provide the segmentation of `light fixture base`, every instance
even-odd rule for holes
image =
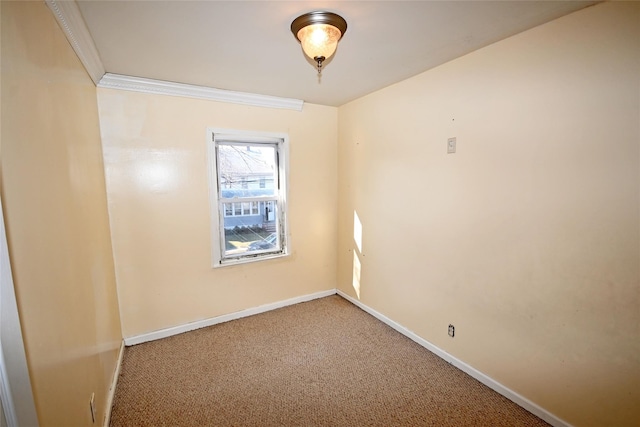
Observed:
[[[341,37],[344,36],[347,29],[347,23],[345,19],[335,13],[323,11],[314,11],[301,15],[292,22],[291,27],[291,31],[297,40],[298,33],[301,29],[310,25],[323,24],[331,25],[337,28],[341,33]]]

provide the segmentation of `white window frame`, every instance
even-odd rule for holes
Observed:
[[[291,252],[288,223],[287,197],[288,193],[289,151],[289,136],[285,133],[260,132],[218,128],[207,128],[208,169],[209,175],[209,191],[211,211],[211,230],[212,264],[214,268],[248,263],[288,256]],[[280,250],[239,256],[224,256],[225,252],[224,220],[225,216],[224,203],[252,202],[250,198],[226,199],[221,198],[220,183],[217,165],[217,146],[219,142],[228,143],[268,144],[277,146],[278,161],[277,212],[277,231],[279,235]]]

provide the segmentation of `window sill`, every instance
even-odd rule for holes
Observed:
[[[286,252],[281,252],[283,253],[279,253],[260,255],[252,256],[233,259],[228,259],[213,263],[213,268],[218,268],[255,263],[263,261],[271,260],[280,258],[284,258],[290,256],[290,253]]]

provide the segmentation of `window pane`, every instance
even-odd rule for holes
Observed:
[[[224,204],[224,215],[227,216],[232,216],[233,214],[232,204],[228,203]]]
[[[247,202],[243,203],[242,204],[243,215],[249,215],[251,214],[251,210],[250,208],[251,204]]]
[[[258,203],[259,202],[251,202],[251,213],[252,215],[256,215],[259,214]]]
[[[233,203],[234,209],[234,215],[239,216],[242,214],[241,207],[241,203]]]
[[[271,145],[243,145],[219,143],[218,148],[218,170],[220,178],[220,186],[223,198],[269,196],[275,196],[277,183],[276,147]]]
[[[266,203],[265,212],[254,215],[224,217],[225,241],[225,256],[241,256],[256,253],[276,252],[281,250],[281,244],[278,234],[278,226],[276,225],[277,211],[277,202],[271,201]],[[251,203],[243,203],[243,205],[254,205],[257,210],[258,202]],[[241,205],[237,203],[233,205]]]

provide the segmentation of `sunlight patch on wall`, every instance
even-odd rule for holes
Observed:
[[[354,249],[353,272],[353,287],[356,293],[358,299],[360,299],[361,275],[361,263],[358,254],[362,254],[362,241],[363,229],[362,224],[356,211],[354,209],[354,240],[357,250]]]
[[[356,211],[354,211],[354,240],[358,249],[361,254],[362,252],[362,224],[360,220]]]
[[[358,299],[360,299],[360,291],[361,269],[361,264],[356,251],[354,251],[353,270],[353,287],[356,293]]]

